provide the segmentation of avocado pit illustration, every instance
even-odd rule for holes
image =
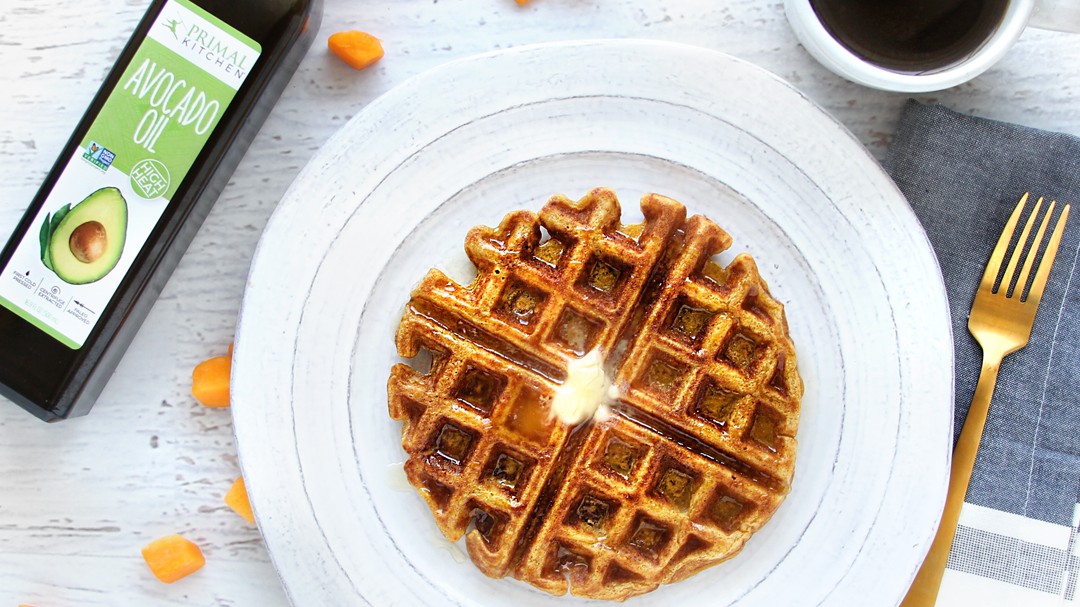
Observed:
[[[69,246],[72,254],[78,260],[84,263],[92,263],[98,259],[106,252],[108,243],[107,233],[104,226],[100,222],[94,221],[89,221],[74,229],[69,240]]]

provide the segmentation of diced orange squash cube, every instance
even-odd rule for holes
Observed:
[[[173,534],[154,540],[142,549],[142,555],[151,571],[160,581],[170,584],[202,568],[205,563],[205,559],[199,547],[189,540],[177,534]]]
[[[204,361],[195,367],[192,376],[192,394],[199,402],[208,407],[228,407],[230,403],[231,356],[219,356]]]
[[[253,511],[249,500],[244,481],[242,477],[238,477],[234,482],[226,494],[224,500],[227,505],[238,514],[250,523],[254,524],[255,521]]]
[[[371,34],[360,31],[353,30],[334,33],[328,38],[328,47],[330,51],[355,69],[361,70],[373,64],[383,57],[384,51],[380,40]]]

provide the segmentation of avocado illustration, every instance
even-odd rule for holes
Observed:
[[[104,187],[92,193],[75,206],[65,205],[52,214],[47,215],[39,233],[42,262],[60,278],[69,284],[84,284],[94,282],[104,277],[115,267],[121,256],[126,239],[127,217],[127,204],[119,190],[113,187]]]

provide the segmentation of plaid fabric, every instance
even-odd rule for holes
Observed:
[[[943,606],[964,605],[1026,607],[1059,607],[1080,606],[1080,593],[1077,588],[1080,559],[1080,503],[1076,507],[1076,514],[1071,526],[1066,527],[965,503],[937,604]]]
[[[966,605],[977,595],[983,605],[1077,604],[1077,506],[1080,496],[1080,204],[1080,138],[972,117],[912,101],[907,105],[885,165],[919,217],[938,256],[951,305],[956,353],[955,434],[960,433],[981,367],[981,350],[967,329],[967,316],[988,257],[1011,211],[1024,191],[1074,206],[1028,346],[1004,360],[938,605]]]

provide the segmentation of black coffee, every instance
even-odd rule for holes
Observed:
[[[965,59],[981,47],[1002,22],[1009,0],[810,0],[810,4],[825,27],[836,40],[851,51],[870,62],[885,68],[907,73],[924,73],[948,67]]]

